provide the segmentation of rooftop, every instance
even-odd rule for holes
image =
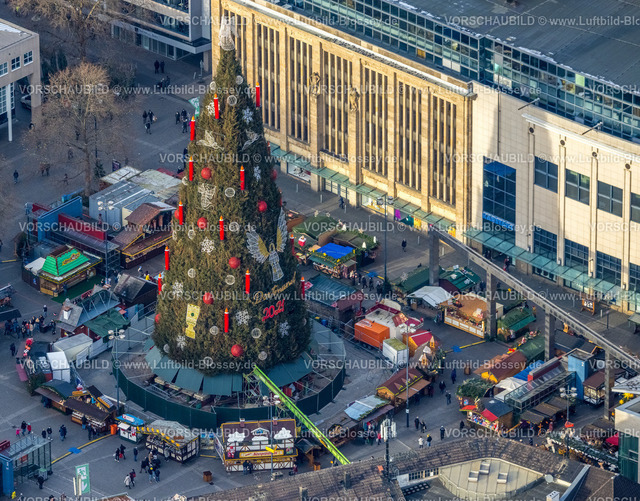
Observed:
[[[0,20],[0,50],[4,49],[15,43],[20,42],[34,36],[34,33],[30,32],[19,26],[4,20]]]
[[[571,0],[563,2],[520,0],[510,6],[506,1],[486,0],[404,0],[397,3],[411,12],[429,14],[444,24],[449,23],[466,29],[469,33],[492,38],[581,72],[612,81],[619,85],[630,85],[637,89],[637,83],[640,79],[640,62],[636,56],[640,43],[637,26],[632,23],[623,24],[625,18],[640,19],[640,2],[636,0],[616,0],[604,3],[597,0]]]
[[[308,498],[343,499],[403,499],[399,484],[409,485],[408,474],[431,470],[439,472],[439,477],[426,477],[430,486],[429,490],[420,492],[417,498],[428,500],[460,499],[443,486],[447,483],[446,476],[450,478],[467,465],[480,467],[481,462],[489,462],[489,478],[494,471],[511,473],[513,483],[523,483],[536,478],[539,483],[523,493],[510,495],[511,500],[544,500],[548,492],[559,490],[561,496],[568,490],[570,485],[584,473],[583,481],[577,485],[572,499],[589,500],[626,497],[632,499],[640,496],[640,485],[611,472],[588,466],[538,448],[525,446],[518,442],[500,438],[476,438],[449,442],[395,456],[393,462],[398,472],[397,481],[386,482],[378,469],[384,462],[383,458],[372,459],[294,476],[278,481],[242,487],[233,490],[213,493],[196,499],[200,501],[267,499],[271,501],[300,499],[299,488],[306,488]],[[345,486],[345,473],[349,474],[350,485]],[[551,475],[549,484],[544,479],[545,475]]]

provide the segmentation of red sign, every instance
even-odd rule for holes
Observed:
[[[268,319],[272,318],[284,311],[284,299],[277,301],[275,305],[272,305],[264,308],[263,311],[264,316],[262,320],[264,323]]]

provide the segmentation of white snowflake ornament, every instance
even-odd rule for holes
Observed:
[[[196,270],[192,268],[190,269],[189,269],[187,273],[189,278],[194,279],[196,275]]]
[[[177,335],[176,341],[177,347],[183,351],[186,346],[186,337],[183,335],[179,335],[178,337]]]
[[[261,179],[261,171],[260,166],[254,166],[254,177],[256,181],[260,181]]]
[[[238,325],[248,325],[249,320],[250,316],[247,310],[243,310],[236,313],[236,321]]]
[[[207,238],[205,238],[201,243],[201,251],[204,253],[211,254],[215,249],[215,245],[214,241]]]
[[[174,296],[178,297],[183,295],[184,291],[184,284],[181,282],[174,282],[172,286],[172,291],[174,295]]]
[[[253,121],[253,112],[249,109],[247,108],[243,110],[242,114],[242,118],[247,125]]]
[[[284,337],[288,335],[289,333],[289,325],[288,321],[286,321],[279,325],[278,330],[279,333],[281,337]]]

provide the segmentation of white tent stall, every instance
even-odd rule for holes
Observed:
[[[70,383],[71,374],[70,371],[70,366],[65,353],[60,351],[55,352],[47,353],[47,358],[51,368],[52,372],[52,376],[54,380],[61,380]]]
[[[430,307],[435,308],[440,304],[452,298],[451,294],[441,287],[435,286],[425,286],[408,295],[409,298],[421,300]]]
[[[52,345],[55,352],[62,352],[66,355],[67,359],[70,363],[75,363],[77,360],[81,362],[87,359],[89,349],[93,343],[93,340],[88,336],[84,334],[78,334],[73,336],[61,339]]]

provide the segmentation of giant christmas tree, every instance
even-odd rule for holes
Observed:
[[[192,133],[189,154],[193,159],[183,181],[172,239],[165,252],[165,270],[158,302],[154,343],[172,359],[195,367],[205,374],[228,372],[239,362],[252,362],[264,369],[296,358],[309,346],[310,332],[305,305],[300,292],[300,279],[287,230],[280,192],[275,183],[276,175],[264,135],[259,103],[259,90],[247,86],[231,44],[221,39],[223,50],[216,74],[201,105],[201,113]]]

